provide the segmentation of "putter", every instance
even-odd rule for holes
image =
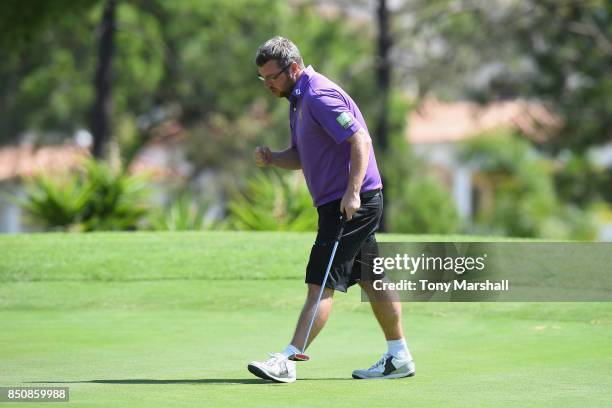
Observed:
[[[297,353],[289,357],[290,360],[297,361],[307,361],[311,358],[305,354],[305,351],[313,324],[315,319],[322,296],[330,271],[333,262],[346,222],[345,217],[341,214],[340,219],[341,223],[332,251],[327,267],[318,297],[315,307],[305,338],[303,347],[300,353]]]

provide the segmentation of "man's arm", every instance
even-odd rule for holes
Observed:
[[[358,210],[361,204],[360,199],[360,192],[367,168],[369,159],[369,154],[372,142],[370,137],[365,130],[362,128],[346,139],[351,146],[350,155],[350,168],[349,179],[347,189],[341,201],[340,207],[340,211],[346,215],[347,220],[352,219],[353,214]]]
[[[266,146],[262,147],[256,147],[254,154],[254,160],[257,166],[261,167],[274,166],[289,170],[297,170],[301,169],[301,164],[297,150],[295,148],[291,147],[283,151],[277,152],[273,152]]]

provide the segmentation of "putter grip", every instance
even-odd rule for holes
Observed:
[[[338,233],[336,237],[336,241],[340,241],[341,238],[345,227],[346,221],[344,215],[341,215],[340,218],[340,227]]]

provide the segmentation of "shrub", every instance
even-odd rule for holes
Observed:
[[[234,191],[228,205],[228,227],[234,229],[251,230],[311,231],[317,229],[317,214],[312,205],[312,200],[301,174],[297,172],[281,174],[274,170],[259,173],[247,180],[245,187],[240,191]]]
[[[175,231],[198,230],[208,229],[212,224],[205,222],[205,216],[207,208],[207,204],[196,201],[192,195],[188,193],[183,193],[173,200],[169,207],[161,209],[152,214],[149,220],[152,229],[160,231]]]
[[[396,195],[389,209],[388,221],[390,229],[394,232],[427,234],[445,234],[454,233],[458,230],[460,220],[453,200],[448,191],[438,180],[428,176],[415,176],[405,181],[405,188]]]
[[[566,239],[593,239],[595,235],[592,219],[587,210],[582,210],[560,201],[555,188],[552,162],[539,155],[525,139],[511,133],[496,133],[478,138],[465,144],[462,149],[460,156],[496,183],[491,208],[484,208],[475,215],[475,229],[482,232],[491,232],[504,235],[526,237],[540,237]]]
[[[26,182],[26,197],[17,201],[29,216],[35,221],[50,229],[85,231],[104,230],[128,230],[136,228],[140,220],[147,212],[144,202],[148,192],[146,182],[143,178],[128,175],[124,168],[114,170],[106,163],[93,160],[85,161],[83,168],[74,173],[52,178],[44,174],[33,178]]]

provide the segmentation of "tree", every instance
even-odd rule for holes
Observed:
[[[388,115],[389,106],[391,78],[392,74],[391,69],[390,50],[392,46],[392,41],[390,31],[389,11],[387,7],[386,0],[379,0],[377,8],[377,24],[378,30],[376,64],[376,75],[378,90],[378,98],[380,102],[378,111],[375,138],[381,154],[385,156],[388,146],[388,137],[389,119]],[[385,232],[387,227],[385,212],[383,213],[380,222],[380,230]],[[384,186],[386,183],[385,171],[380,175]]]
[[[406,3],[396,14],[402,40],[395,45],[401,52],[394,62],[400,69],[400,80],[418,90],[419,97],[431,94],[450,99],[471,99],[482,103],[518,97],[539,100],[560,118],[563,125],[556,129],[549,129],[550,137],[535,144],[538,149],[566,164],[556,174],[556,186],[563,199],[580,204],[596,201],[602,196],[610,202],[609,186],[612,181],[612,170],[605,173],[592,165],[586,157],[588,150],[612,141],[612,81],[610,75],[612,64],[612,2],[597,0],[519,0],[483,2],[477,0],[437,1],[414,0]]]
[[[50,128],[65,131],[68,120],[81,112],[87,91],[71,78],[78,77],[81,69],[75,57],[82,55],[83,48],[76,45],[88,39],[87,31],[82,29],[83,23],[92,7],[99,0],[86,0],[75,2],[68,0],[47,1],[43,0],[8,0],[0,2],[0,57],[3,62],[0,66],[0,108],[0,144],[12,143],[23,131],[41,128]],[[69,47],[74,49],[69,52],[65,49]],[[70,96],[66,95],[68,89]]]
[[[107,0],[104,9],[102,20],[100,26],[100,33],[98,63],[94,82],[95,92],[95,98],[91,114],[91,129],[93,137],[93,146],[92,148],[93,156],[99,159],[103,158],[106,154],[107,146],[111,128],[111,123],[112,67],[114,48],[115,16],[116,0]]]
[[[379,0],[377,8],[377,24],[378,30],[376,64],[376,72],[377,84],[379,91],[380,108],[378,114],[378,118],[375,135],[378,141],[378,146],[384,151],[387,147],[388,119],[388,113],[390,93],[391,77],[391,63],[390,52],[392,45],[392,40],[390,30],[390,22],[389,11],[387,7],[386,0]]]
[[[581,152],[612,139],[612,82],[609,75],[609,68],[612,64],[612,3],[599,0],[523,0],[483,2],[477,0],[435,1],[416,0],[405,4],[396,17],[402,22],[403,40],[396,46],[402,49],[405,60],[398,61],[405,79],[416,78],[420,95],[431,92],[451,98],[470,98],[482,102],[519,97],[538,98],[563,118],[564,125],[556,136],[540,147],[556,153],[566,148]]]
[[[543,98],[562,114],[565,124],[559,136],[550,145],[555,152],[567,148],[581,153],[590,147],[612,140],[612,80],[609,75],[612,65],[612,3],[598,0],[568,0],[560,2],[551,0],[536,2],[531,0],[531,17],[525,25],[516,27],[517,38],[521,41],[521,50],[533,60],[537,68],[537,77],[531,79],[526,90],[527,94]]]

